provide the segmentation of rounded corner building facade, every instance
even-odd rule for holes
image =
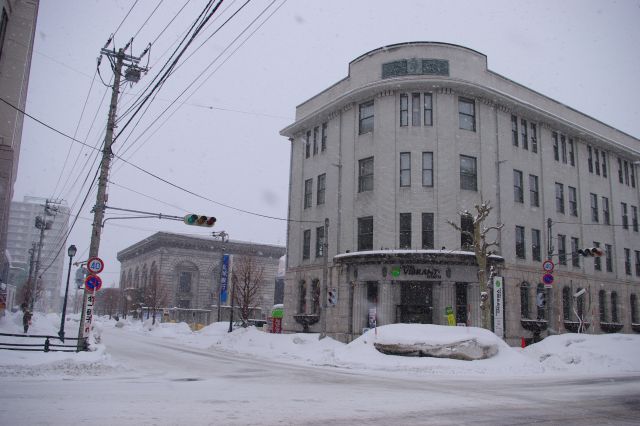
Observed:
[[[638,228],[639,189],[637,179],[640,144],[639,140],[487,69],[487,56],[462,46],[429,42],[413,42],[381,47],[351,61],[348,76],[297,107],[295,122],[280,132],[291,140],[291,158],[284,331],[324,332],[342,341],[351,341],[370,326],[397,323],[422,323],[482,326],[478,267],[472,246],[476,206],[491,206],[482,226],[489,229],[482,241],[499,244],[487,261],[505,290],[492,292],[500,309],[491,322],[509,344],[560,332],[640,332],[637,298],[640,293],[640,234]],[[600,256],[584,257],[582,249],[597,246]]]

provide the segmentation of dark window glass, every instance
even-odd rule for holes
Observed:
[[[601,162],[602,168],[602,175],[603,177],[607,177],[607,170],[606,155],[604,151],[601,152],[601,156],[602,164]]]
[[[575,166],[575,160],[574,147],[574,143],[573,139],[570,138],[568,142],[569,144],[569,163],[571,166]]]
[[[421,109],[420,94],[418,93],[412,93],[412,126],[421,126],[421,117],[422,113]]]
[[[626,248],[624,248],[625,262],[625,274],[628,275],[632,275],[631,264],[631,258],[630,249]]]
[[[594,149],[595,161],[594,160],[595,169],[595,173],[598,175],[600,175],[600,157],[598,149]]]
[[[433,166],[433,152],[422,152],[422,186],[433,187],[433,173],[434,175]]]
[[[327,139],[327,131],[328,131],[327,127],[327,123],[326,122],[322,124],[321,143],[321,150],[323,153],[326,149],[327,143],[326,145]]]
[[[371,250],[373,249],[373,216],[358,218],[358,251]]]
[[[538,207],[539,205],[539,194],[538,181],[538,177],[534,175],[529,175],[530,197],[530,203],[532,207]]]
[[[461,223],[460,227],[462,232],[461,233],[461,248],[464,250],[468,250],[472,249],[473,245],[473,235],[474,231],[473,218],[471,215],[466,214],[461,216]]]
[[[313,155],[317,155],[319,146],[318,147],[319,137],[319,128],[317,125],[313,130]]]
[[[537,153],[538,151],[537,131],[537,127],[535,123],[531,123],[530,125],[531,133],[531,149],[533,153]]]
[[[607,197],[602,197],[603,213],[603,220],[604,224],[609,225],[610,223],[609,201]]]
[[[8,23],[8,16],[5,9],[3,7],[0,22],[0,59],[2,56],[2,54],[5,40]]]
[[[558,134],[555,132],[553,132],[552,135],[553,143],[554,159],[557,161],[559,161],[559,151],[558,138]]]
[[[577,201],[577,192],[576,188],[570,186],[568,187],[569,195],[568,193],[569,199],[569,211],[570,215],[574,216],[578,216]]]
[[[566,139],[564,135],[560,135],[561,145],[562,162],[566,164],[567,162],[567,152]]]
[[[638,232],[638,208],[635,206],[631,206],[632,212],[632,225],[633,231]]]
[[[324,251],[325,237],[324,233],[325,229],[323,225],[322,227],[317,227],[316,230],[316,257],[323,257],[324,255]]]
[[[309,259],[310,257],[311,234],[311,230],[304,230],[303,235],[303,259]]]
[[[594,257],[594,270],[599,271],[603,270],[602,269],[602,264],[601,257]],[[594,247],[600,247],[600,243],[594,241],[593,243]]]
[[[434,249],[434,213],[422,213],[422,249]]]
[[[409,187],[411,184],[411,154],[408,152],[400,153],[400,187]]]
[[[318,176],[317,183],[317,206],[325,203],[326,180],[326,174],[322,174]]]
[[[523,282],[520,286],[520,300],[521,318],[526,319],[530,319],[529,304],[530,306],[529,299],[529,283]]]
[[[408,126],[408,95],[406,94],[401,94],[400,97],[400,126]]]
[[[625,203],[621,203],[622,222],[623,228],[624,229],[628,229],[628,217],[627,204]]]
[[[515,233],[515,239],[516,257],[522,259],[526,259],[525,248],[525,228],[521,226],[516,226]]]
[[[514,201],[519,203],[523,203],[523,175],[522,171],[515,170],[513,171],[514,181]]]
[[[477,174],[476,159],[477,158],[463,155],[460,155],[460,185],[461,189],[466,190],[470,190],[477,191]]]
[[[528,150],[528,130],[527,121],[523,119],[521,119],[521,127],[522,145],[525,150]]]
[[[540,230],[536,229],[532,229],[531,231],[532,241],[532,257],[534,261],[540,261],[541,259],[541,249]]]
[[[624,171],[625,183],[628,187],[629,183],[629,166],[628,168],[629,163],[626,160],[622,163],[624,163]]]
[[[555,182],[555,192],[556,208],[556,212],[564,214],[565,210],[564,205],[564,188],[563,184]]]
[[[598,294],[599,307],[599,311],[600,321],[603,322],[607,322],[606,301],[606,294],[604,290],[600,290]]]
[[[360,160],[359,161],[359,173],[358,188],[358,192],[372,191],[374,184],[374,157],[370,157]]]
[[[640,276],[640,251],[636,250],[634,251],[635,255],[635,274],[636,276]]]
[[[424,93],[424,125],[427,126],[432,126],[433,124],[433,113],[432,94],[430,93]]]
[[[623,174],[622,161],[619,157],[618,159],[618,173],[619,183],[624,183],[623,178]]]
[[[457,282],[455,287],[456,295],[456,324],[466,324],[468,319],[468,287],[467,283]]]
[[[588,156],[588,171],[592,174],[594,170],[593,165],[593,150],[591,146],[587,146]]]
[[[411,235],[412,231],[411,226],[411,213],[400,213],[399,218],[399,235],[400,239],[399,244],[400,249],[411,249]]]
[[[617,294],[614,290],[610,295],[611,301],[611,320],[614,324],[619,322],[618,313],[618,299]]]
[[[536,314],[537,312],[536,318],[539,320],[545,320],[545,313],[546,307],[545,309],[546,299],[546,292],[543,284],[538,284],[536,288]]]
[[[304,208],[308,208],[312,206],[312,191],[313,179],[307,179],[306,181],[305,179],[304,198]]]
[[[374,127],[374,101],[370,101],[359,105],[359,134],[364,134],[373,131]]]
[[[596,194],[591,193],[590,195],[591,209],[591,219],[593,223],[599,223],[599,219],[598,198]]]
[[[606,265],[606,271],[609,272],[613,272],[613,268],[612,257],[613,253],[612,250],[612,246],[609,244],[605,244],[605,253],[606,259],[605,257]]]
[[[307,294],[306,286],[306,282],[304,281],[300,281],[298,289],[298,312],[303,314],[306,313],[306,292]]]
[[[190,272],[180,272],[179,275],[179,286],[178,291],[181,293],[190,293],[191,291],[192,277],[192,273]]]
[[[318,279],[312,280],[311,296],[312,300],[312,305],[311,303],[312,308],[311,313],[314,314],[318,314],[320,311],[320,295],[321,291],[320,287],[320,283]]]
[[[475,105],[474,101],[469,99],[463,98],[459,98],[459,128],[464,130],[475,131]]]
[[[559,264],[561,265],[565,265],[567,264],[566,255],[566,236],[561,234],[558,234],[558,248]]]
[[[638,307],[637,298],[636,294],[631,294],[630,297],[630,306],[631,320],[632,324],[638,324],[639,320],[638,319]]]
[[[578,251],[579,249],[579,239],[572,236],[571,241],[571,252],[572,266],[576,267],[580,267]]]
[[[517,117],[514,115],[511,116],[512,137],[512,142],[513,146],[519,146],[518,125]]]
[[[572,297],[570,288],[565,286],[562,291],[563,316],[564,321],[569,321],[571,318],[572,310],[571,312],[572,306],[572,302],[571,297]]]
[[[309,158],[310,157],[311,145],[311,131],[307,131],[306,133],[305,144],[305,158]]]
[[[635,174],[634,169],[635,171],[635,166],[632,164],[631,163],[630,170],[630,175],[631,185],[634,189],[635,187]]]

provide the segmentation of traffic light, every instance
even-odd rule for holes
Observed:
[[[203,215],[189,214],[184,217],[184,223],[190,225],[209,227],[214,226],[216,222],[216,218],[212,216],[208,217]]]
[[[603,250],[597,247],[593,247],[591,248],[579,249],[577,254],[587,257],[598,257],[603,256],[604,253]]]
[[[329,306],[335,306],[337,303],[337,289],[333,288],[332,289],[328,289],[327,297],[327,301]]]

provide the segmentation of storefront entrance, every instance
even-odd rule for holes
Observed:
[[[397,311],[396,315],[401,323],[413,323],[432,324],[433,320],[433,297],[432,282],[417,281],[419,282],[403,282],[401,285],[401,304],[397,306]]]

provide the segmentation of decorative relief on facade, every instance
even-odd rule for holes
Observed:
[[[442,94],[448,94],[450,95],[454,93],[454,92],[452,88],[444,87],[438,89],[437,93]]]
[[[382,66],[382,79],[409,75],[432,75],[449,76],[449,63],[447,60],[433,59],[423,59],[413,58],[385,63]]]
[[[392,96],[394,95],[394,91],[392,90],[385,90],[383,91],[378,93],[377,96],[379,98],[390,96]]]

